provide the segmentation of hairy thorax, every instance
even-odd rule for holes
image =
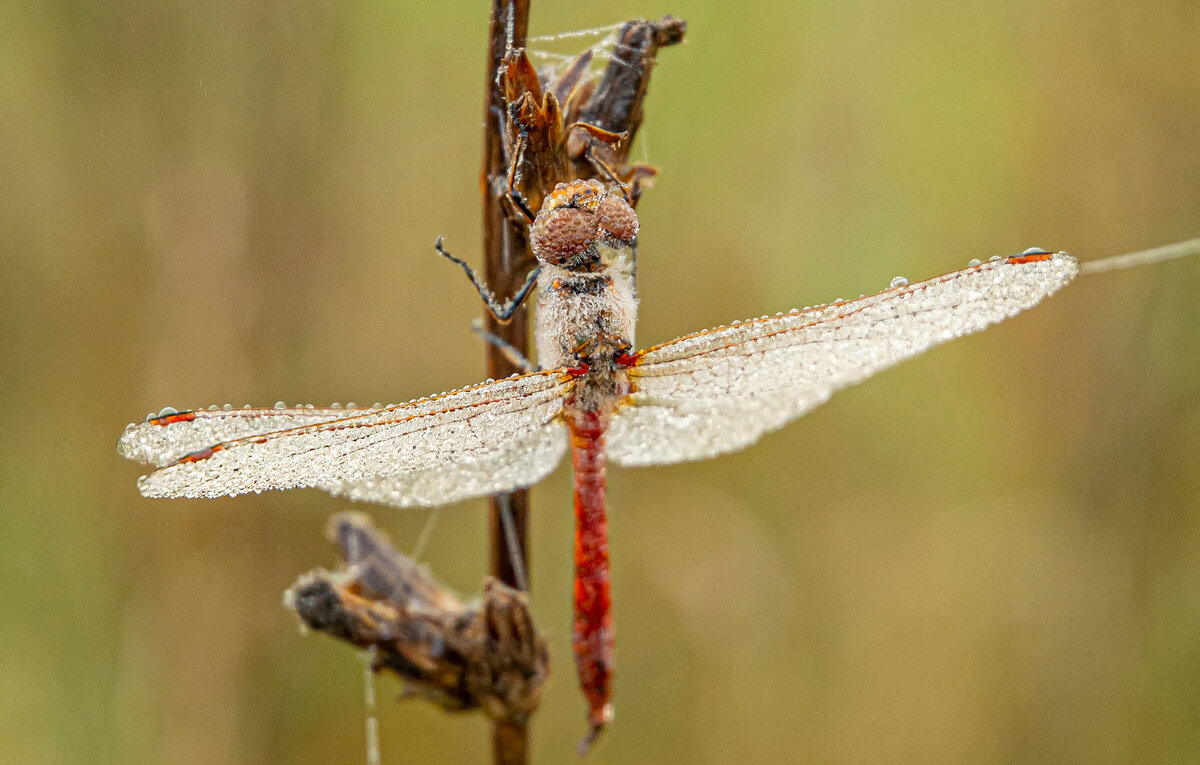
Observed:
[[[539,362],[543,368],[586,368],[576,384],[575,406],[586,411],[608,411],[630,392],[626,369],[620,359],[633,350],[637,306],[632,273],[632,252],[613,252],[611,262],[593,272],[572,271],[552,266],[545,267],[539,277],[539,296],[537,304],[536,344]]]
[[[544,369],[569,368],[579,374],[574,394],[568,404],[568,410],[607,413],[630,391],[625,361],[633,348],[637,303],[634,280],[637,216],[620,191],[591,180],[561,184],[547,197],[530,229],[530,243],[540,265],[535,336],[539,363]]]

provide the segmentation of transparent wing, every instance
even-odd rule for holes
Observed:
[[[660,464],[702,459],[740,449],[826,401],[833,393],[941,343],[979,331],[1035,305],[1071,281],[1078,272],[1078,261],[1064,253],[1050,254],[1037,252],[988,262],[922,282],[913,283],[859,299],[734,324],[686,336],[640,352],[630,372],[634,392],[613,416],[607,438],[610,461],[626,466]]]
[[[128,425],[117,443],[118,452],[127,459],[162,467],[170,464],[189,454],[220,443],[255,435],[304,427],[358,416],[371,415],[384,411],[384,407],[364,408],[334,408],[284,407],[278,405],[274,408],[208,409],[179,412],[167,410],[142,422]]]
[[[118,447],[126,457],[151,461],[174,458],[167,466],[139,479],[139,490],[148,497],[215,497],[274,489],[316,487],[358,499],[396,506],[435,505],[532,484],[553,470],[565,449],[567,436],[557,416],[573,381],[561,370],[511,377],[391,407],[355,410],[258,410],[206,411],[156,418],[128,428]],[[212,435],[233,437],[178,455]],[[234,418],[236,412],[258,415]]]
[[[340,481],[321,486],[325,491],[357,501],[371,502],[395,507],[434,506],[529,486],[539,481],[555,469],[568,447],[567,429],[560,420],[551,420],[533,428],[528,433],[506,442],[502,448],[490,451],[482,450],[433,463],[424,468],[355,481]]]

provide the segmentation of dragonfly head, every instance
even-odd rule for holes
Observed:
[[[541,263],[571,270],[593,271],[601,262],[603,253],[614,250],[624,250],[632,245],[638,232],[638,219],[632,207],[616,187],[607,187],[595,180],[578,180],[559,184],[546,198],[530,229],[530,243],[534,255]]]

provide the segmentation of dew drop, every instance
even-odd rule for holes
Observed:
[[[342,405],[337,402],[333,402],[335,403],[332,403],[330,408],[335,409],[341,409]]]
[[[1023,255],[1039,255],[1050,254],[1049,252],[1039,247],[1031,247],[1020,253]]]
[[[274,405],[274,409],[282,409],[286,408],[286,404],[283,400],[278,400]]]
[[[226,411],[232,410],[233,409],[233,405],[228,403],[224,405],[223,405],[222,409]]]
[[[981,265],[982,261],[976,258],[972,258],[968,263],[968,267],[977,267]]]
[[[157,417],[164,417],[179,413],[178,410],[173,407],[168,406],[159,411]]]
[[[989,258],[989,262],[997,262],[1001,260],[1001,256],[997,255],[994,255]]]

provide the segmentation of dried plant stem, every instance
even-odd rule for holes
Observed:
[[[511,221],[503,205],[503,196],[496,193],[492,179],[507,175],[510,160],[505,150],[506,101],[495,76],[510,46],[523,47],[527,32],[530,0],[493,0],[491,12],[488,62],[485,74],[486,91],[483,170],[480,179],[483,207],[483,246],[484,272],[487,283],[499,296],[511,295],[518,289],[530,267],[525,228]],[[527,570],[527,532],[528,498],[525,490],[489,500],[490,573],[510,586],[519,586],[518,569]],[[485,329],[528,356],[527,311],[523,307],[504,325],[490,315],[485,315]],[[500,378],[518,371],[494,345],[487,344],[487,368],[489,377]],[[508,509],[519,550],[511,550],[504,528],[503,512]],[[521,562],[514,568],[514,560]]]
[[[497,83],[497,73],[510,46],[524,47],[528,26],[530,0],[492,0],[488,58],[485,74],[484,157],[480,184],[483,206],[483,245],[484,271],[487,282],[498,295],[513,295],[528,268],[526,232],[510,220],[491,180],[507,173],[509,161],[505,151],[506,104],[503,92]],[[510,586],[528,588],[528,490],[488,499],[489,574]],[[498,765],[522,765],[528,761],[528,730],[525,721],[492,720],[492,759]],[[489,314],[485,316],[485,329],[528,357],[528,312],[521,307],[509,321],[502,324]],[[498,379],[518,371],[497,347],[490,343],[486,345],[488,375]]]

